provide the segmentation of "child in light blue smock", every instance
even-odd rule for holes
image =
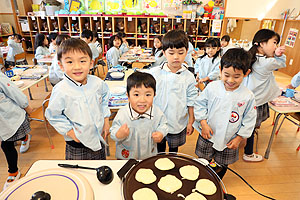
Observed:
[[[293,89],[297,88],[300,84],[300,72],[299,72],[295,75],[294,75],[291,81],[291,84],[287,85],[287,88],[292,89]]]
[[[250,61],[248,53],[244,50],[240,48],[234,48],[227,51],[221,59],[221,80],[215,81],[209,84],[200,94],[196,99],[194,109],[195,119],[194,128],[200,133],[197,141],[195,153],[201,158],[205,158],[209,161],[213,160],[219,164],[226,166],[235,162],[239,159],[238,150],[239,145],[242,140],[250,137],[255,125],[256,117],[256,105],[254,96],[252,92],[242,84],[243,80],[250,72]],[[227,168],[225,166],[218,174],[221,179],[222,179],[226,172]]]
[[[148,66],[150,68],[156,67],[161,65],[163,63],[167,61],[164,55],[163,56],[162,47],[162,40],[163,36],[155,36],[154,39],[154,45],[152,49],[152,53],[151,55],[155,57],[155,62]]]
[[[281,92],[277,84],[274,76],[273,71],[277,69],[286,67],[286,56],[283,54],[285,50],[285,46],[277,47],[280,40],[280,36],[272,30],[266,29],[260,29],[254,36],[252,42],[252,46],[249,52],[251,56],[251,63],[252,67],[251,72],[248,77],[244,81],[244,85],[251,90],[254,94],[257,106],[257,119],[255,127],[260,127],[262,122],[266,120],[269,116],[269,111],[268,102],[281,95]],[[253,153],[254,135],[254,131],[251,137],[247,139],[247,143],[245,147],[243,158],[244,161],[253,162],[258,162],[263,160],[263,156]]]
[[[28,133],[31,131],[29,119],[27,114],[30,114],[32,111],[27,98],[25,94],[7,77],[0,71],[0,125],[1,129],[0,134],[1,147],[7,160],[8,168],[9,175],[4,185],[3,190],[20,178],[21,173],[18,168],[18,153],[13,142],[17,141],[22,140],[22,144],[20,148],[20,153],[23,153],[27,151],[29,147],[29,143],[31,139],[31,135]],[[4,163],[4,159],[0,163]]]
[[[66,142],[66,152],[65,159],[80,160],[106,159],[105,150],[105,139],[109,132],[109,121],[110,111],[108,107],[109,91],[107,84],[98,77],[88,74],[90,69],[93,65],[92,57],[92,53],[89,47],[83,40],[71,38],[66,40],[59,46],[57,56],[61,68],[65,73],[64,79],[57,84],[53,89],[45,116],[50,123],[59,133],[63,135]]]
[[[168,132],[167,127],[167,121],[163,113],[158,107],[152,104],[156,89],[156,82],[151,74],[139,72],[135,72],[129,76],[127,80],[127,92],[129,104],[119,110],[114,120],[110,130],[112,139],[116,141],[116,159],[128,159],[132,158],[137,159],[144,159],[153,156],[157,154],[157,143],[159,143]]]
[[[122,42],[121,38],[117,35],[114,35],[110,37],[108,47],[109,45],[109,49],[106,54],[107,64],[109,68],[113,67],[119,64],[119,60],[121,56],[121,52],[119,48],[121,46]]]
[[[185,59],[185,61],[187,64],[189,68],[194,68],[193,60],[192,58],[192,54],[194,50],[194,48],[191,42],[189,42],[188,50],[187,55]]]
[[[96,58],[98,58],[100,53],[99,52],[96,46],[92,41],[93,41],[93,32],[90,30],[85,30],[81,33],[81,37],[80,38],[86,42],[90,48],[92,52],[92,59],[95,61]]]
[[[35,59],[39,60],[40,59],[47,57],[51,56],[50,55],[50,52],[48,48],[47,49],[48,41],[48,40],[46,36],[42,34],[41,35],[40,33],[35,36]]]
[[[205,43],[205,54],[196,60],[195,67],[195,74],[197,74],[197,78],[196,78],[199,83],[206,83],[206,84],[211,81],[218,80],[220,72],[219,68],[220,64],[220,43],[219,39],[215,38],[208,38]]]
[[[49,52],[52,54],[56,53],[58,45],[57,46],[56,39],[58,35],[56,32],[52,32],[54,33],[50,33],[48,37],[49,39],[50,44],[49,47]]]
[[[194,115],[193,111],[194,107],[194,102],[197,96],[197,90],[195,86],[196,82],[193,74],[183,65],[188,49],[188,39],[185,33],[181,30],[172,30],[165,35],[162,40],[163,48],[163,53],[167,60],[167,62],[158,67],[151,68],[150,72],[156,80],[156,95],[154,99],[154,105],[158,106],[166,116],[168,123],[168,133],[161,143],[158,144],[158,152],[164,152],[166,149],[166,141],[168,141],[169,151],[178,152],[178,147],[186,143],[186,135],[189,135],[193,133],[193,129],[192,125],[194,121]]]
[[[120,47],[121,55],[122,55],[128,51],[129,51],[129,44],[126,38],[126,34],[124,32],[120,32],[116,35],[118,35],[118,37],[122,39],[122,43]]]
[[[49,72],[49,80],[52,85],[53,86],[63,79],[64,75],[64,73],[61,69],[58,63],[57,54],[58,53],[56,53],[52,60],[51,67],[50,65]],[[65,34],[61,34],[57,36],[56,41],[56,45],[58,46],[65,40],[70,38],[70,36]]]
[[[15,55],[19,54],[24,52],[21,41],[22,40],[22,36],[18,34],[15,34],[13,38],[7,41],[9,49],[7,54],[6,61],[8,65],[10,65],[14,66],[15,64],[20,65],[24,65],[28,64],[26,60],[26,59],[15,60]]]

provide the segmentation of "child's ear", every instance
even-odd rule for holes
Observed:
[[[94,60],[92,58],[90,64],[90,68],[91,70],[94,66]]]
[[[63,66],[61,62],[62,61],[58,61],[58,64],[61,70],[64,71],[65,71]]]
[[[244,76],[245,77],[249,75],[251,71],[251,69],[248,69],[248,70]]]

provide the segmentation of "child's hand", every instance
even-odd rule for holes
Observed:
[[[278,47],[275,51],[275,55],[278,57],[282,56],[284,54],[285,50],[285,45]]]
[[[74,131],[72,128],[70,131],[66,133],[66,137],[67,136],[73,139],[75,142],[80,143],[80,142],[76,136]]]
[[[213,134],[213,132],[210,126],[208,125],[206,120],[201,120],[201,123],[200,121],[202,129],[201,134],[204,139],[210,139]]]
[[[227,143],[227,148],[232,149],[237,149],[238,148],[240,143],[243,139],[241,136],[238,136],[236,137]]]
[[[191,135],[193,133],[194,129],[192,125],[192,124],[189,123],[187,126],[186,134],[189,135]]]
[[[295,89],[295,87],[294,87],[290,84],[286,86],[286,88],[293,89]]]
[[[209,80],[208,76],[207,78],[206,76],[205,78],[203,78],[198,81],[199,83],[203,83]]]
[[[163,134],[160,132],[153,132],[152,135],[152,137],[155,143],[160,143],[161,142],[163,138]]]
[[[122,125],[119,129],[116,135],[117,138],[122,139],[123,139],[129,136],[130,131],[126,123]]]
[[[105,118],[103,128],[103,135],[104,141],[109,134],[110,134],[109,129],[110,127],[109,122],[109,118]]]
[[[29,115],[33,112],[33,108],[32,107],[28,105],[25,109],[26,113]]]

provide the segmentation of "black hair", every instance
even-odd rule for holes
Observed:
[[[93,38],[96,38],[97,41],[98,37],[99,39],[97,31],[92,31],[93,35]]]
[[[21,41],[23,39],[21,35],[17,34],[14,34],[14,39],[17,39]]]
[[[122,43],[122,37],[121,37],[116,34],[117,35],[114,35],[110,37],[108,45],[109,49],[113,47],[114,46],[113,42],[115,39],[116,38],[120,39],[121,43],[120,46]]]
[[[154,95],[156,92],[156,81],[152,75],[151,74],[137,71],[133,73],[127,78],[127,91],[128,97],[130,91],[133,87],[137,87],[137,88],[142,86],[143,85],[145,86],[143,87],[149,88],[149,87],[153,89],[154,91]]]
[[[262,29],[258,31],[257,31],[252,41],[252,45],[253,45],[249,50],[249,51],[251,58],[251,66],[256,62],[257,58],[256,59],[256,55],[258,52],[258,47],[260,47],[260,44],[266,42],[271,39],[275,37],[276,41],[277,39],[277,45],[280,41],[280,35],[272,30],[268,29]]]
[[[247,73],[250,68],[250,56],[248,52],[241,48],[232,48],[228,50],[227,50],[225,54],[222,56],[221,61],[221,71],[225,68],[233,67],[235,69],[242,70],[244,75]]]
[[[46,37],[44,34],[39,33],[37,34],[36,34],[35,38],[35,42],[34,46],[35,50],[40,46],[44,47],[44,41]]]
[[[225,35],[221,38],[221,42],[223,40],[227,42],[231,41],[230,40],[230,36],[229,35]]]
[[[123,38],[127,36],[126,35],[124,32],[118,32],[117,35],[119,38]]]
[[[92,53],[90,48],[87,43],[80,39],[74,38],[70,38],[68,39],[63,41],[59,47],[58,46],[57,58],[60,62],[61,61],[62,55],[67,53],[70,52],[81,52],[88,55],[92,61]]]
[[[174,48],[178,49],[184,47],[187,51],[188,49],[188,38],[184,31],[182,30],[172,30],[165,34],[162,40],[162,45],[163,51],[165,51],[170,48]]]
[[[69,35],[65,34],[61,34],[57,36],[56,41],[56,45],[58,46],[65,40],[71,38]]]
[[[86,38],[91,40],[92,42],[93,38],[93,32],[90,30],[86,30],[88,29],[84,30],[83,30],[81,34],[81,38]]]
[[[154,47],[154,44],[153,46],[151,55],[154,56],[156,51],[158,52],[159,51],[163,49],[162,46],[157,49]],[[155,39],[156,38],[161,41],[159,42],[163,42],[162,41],[163,36],[162,35],[158,35],[153,38]],[[163,54],[159,55],[159,57],[163,56],[161,55]],[[154,40],[153,41],[154,43]]]
[[[58,34],[56,33],[50,33],[48,37],[49,41],[51,42],[57,38]]]
[[[219,47],[219,48],[221,47],[220,40],[218,38],[214,38],[210,37],[212,38],[207,38],[206,42],[205,43],[204,47]],[[214,61],[218,56],[219,58],[220,52],[220,48],[213,57],[212,63],[214,63]],[[203,55],[200,57],[201,59],[207,55],[206,50],[204,54],[205,55]]]

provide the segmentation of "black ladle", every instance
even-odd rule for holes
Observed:
[[[62,164],[58,164],[58,166],[66,168],[76,168],[83,169],[96,170],[97,172],[97,177],[100,182],[104,184],[108,184],[111,183],[114,177],[113,172],[110,167],[106,166],[102,166],[98,168],[83,167],[83,166],[76,165]]]

